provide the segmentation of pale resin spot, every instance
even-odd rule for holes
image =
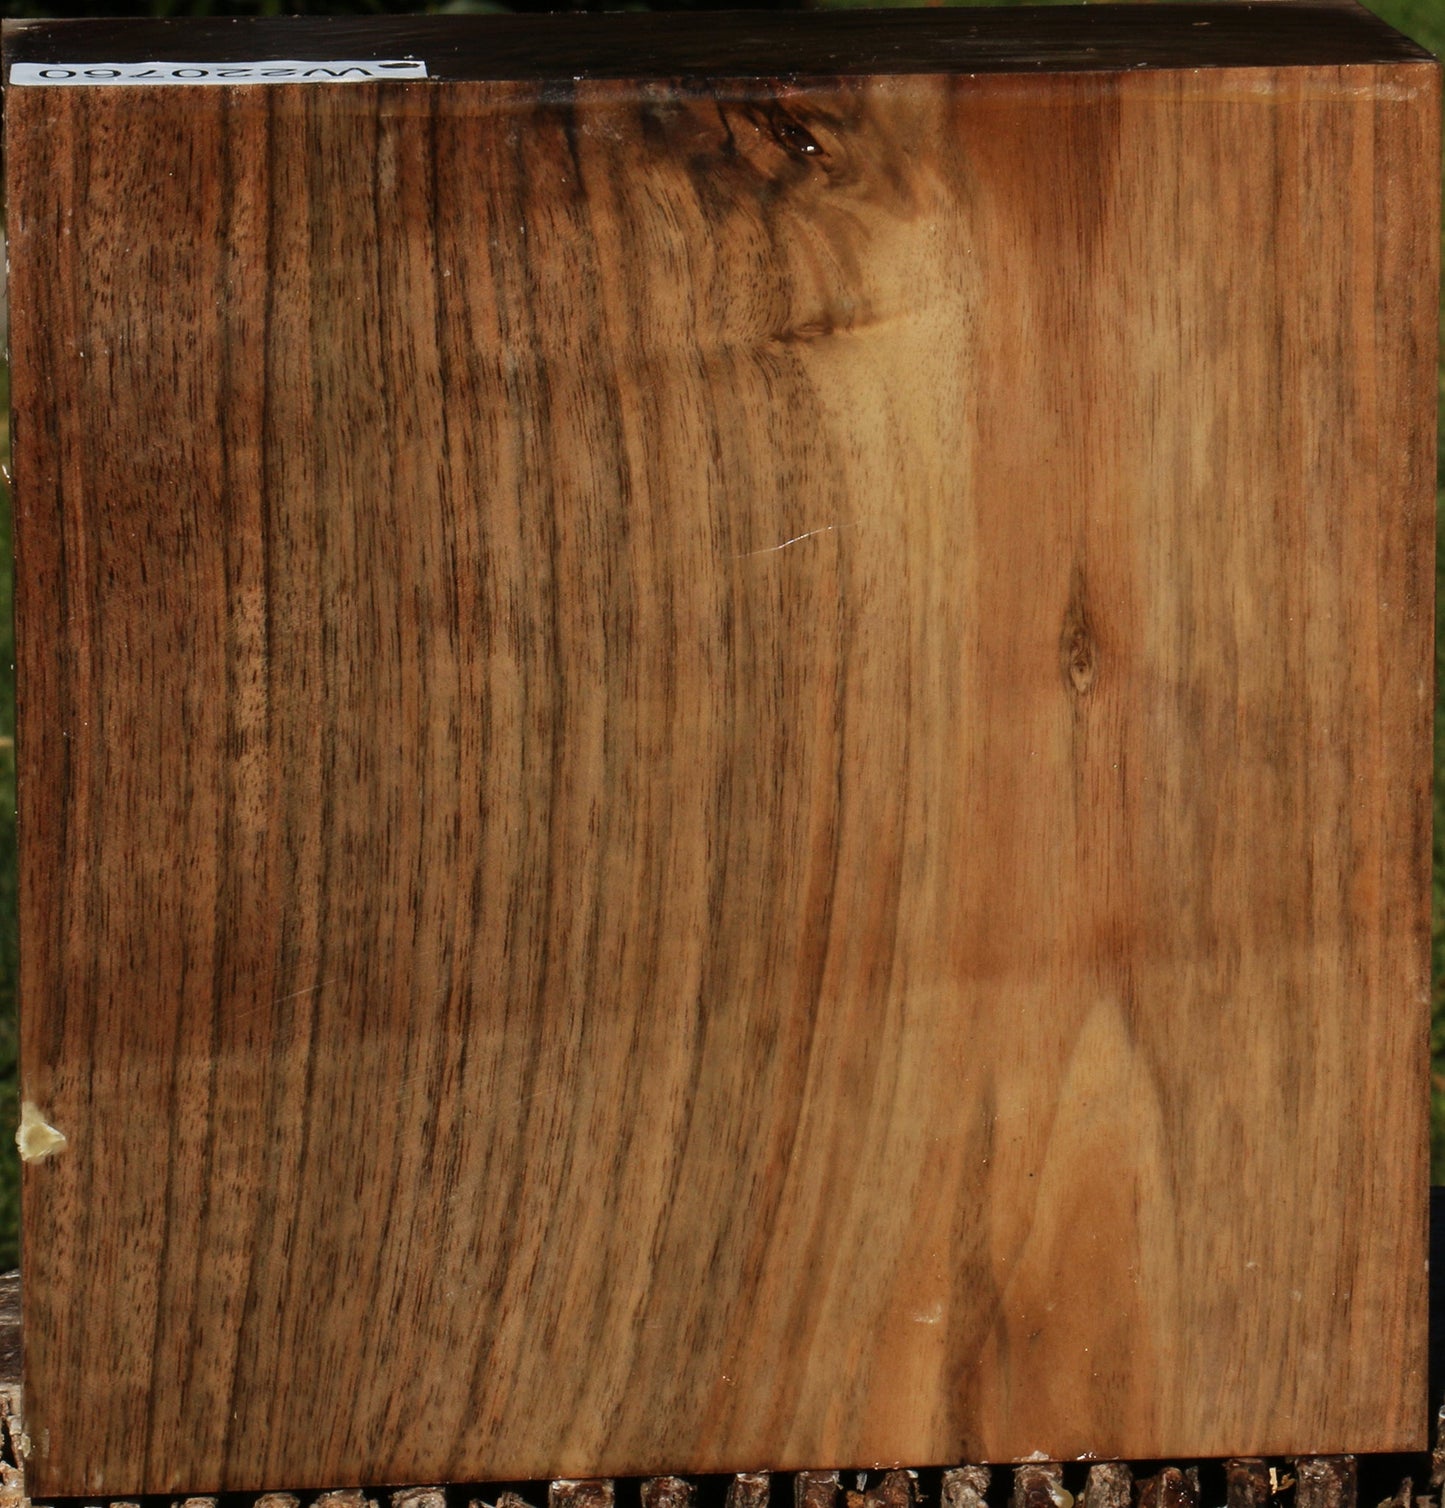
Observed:
[[[22,1161],[29,1163],[43,1160],[67,1147],[67,1138],[64,1133],[49,1123],[34,1104],[28,1101],[23,1104],[19,1126],[16,1135],[16,1141]]]

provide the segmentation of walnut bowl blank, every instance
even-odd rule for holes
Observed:
[[[1067,11],[7,26],[6,110],[20,674],[27,1403],[33,1492],[44,1496],[984,1460],[1364,1451],[1423,1445],[1437,91],[1435,62],[1354,7],[1221,4]]]

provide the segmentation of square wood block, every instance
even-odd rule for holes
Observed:
[[[19,653],[26,1397],[32,1494],[99,1495],[873,1464],[1393,1450],[1423,1446],[1438,100],[1435,62],[1353,6],[1218,4],[1040,11],[506,18],[379,22],[6,24],[7,66],[412,59],[427,77],[327,83],[9,85],[6,112]]]

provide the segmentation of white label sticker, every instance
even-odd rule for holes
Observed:
[[[427,78],[425,61],[410,59],[322,61],[268,60],[245,62],[176,62],[170,61],[111,63],[12,63],[9,73],[10,85],[82,86],[87,85],[209,85],[369,82],[379,80]]]

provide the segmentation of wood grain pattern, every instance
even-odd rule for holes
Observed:
[[[26,1394],[35,1494],[136,1493],[1018,1459],[1340,1452],[1424,1444],[1426,1089],[1437,70],[1423,61],[1269,67],[796,79],[488,81],[266,89],[10,89],[7,104],[20,680],[24,1093],[68,1144],[26,1170]]]

